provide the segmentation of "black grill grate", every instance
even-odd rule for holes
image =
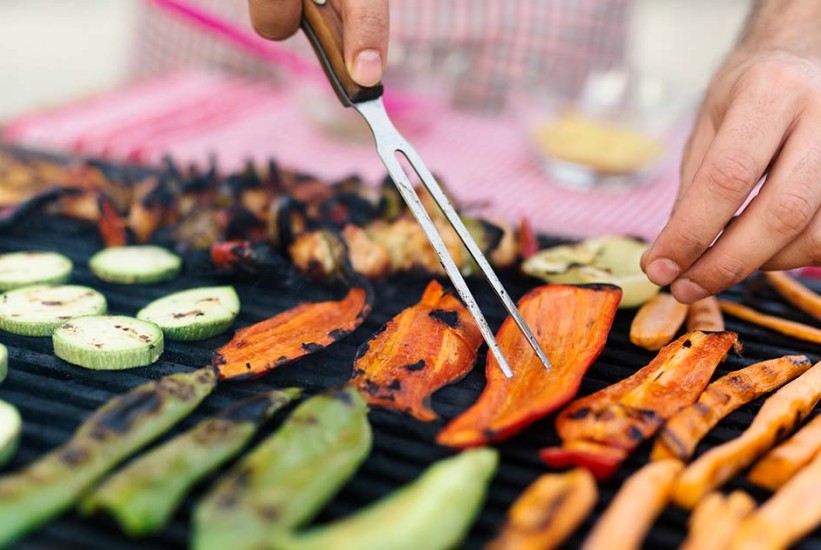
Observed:
[[[23,444],[8,470],[21,467],[64,441],[90,412],[111,398],[151,378],[207,364],[211,351],[229,339],[230,333],[201,343],[169,343],[161,361],[152,367],[122,372],[94,372],[71,366],[53,356],[50,339],[0,335],[0,340],[10,348],[10,375],[0,387],[0,397],[18,406],[24,418]],[[339,518],[413,480],[428,465],[450,453],[432,442],[442,423],[424,424],[390,411],[375,409],[370,414],[375,436],[373,452],[360,471],[323,512],[318,522]],[[312,393],[348,379],[356,346],[399,311],[417,301],[428,279],[402,276],[377,284],[374,311],[362,328],[349,337],[326,350],[250,383],[223,384],[174,434],[242,397],[270,388],[297,385]],[[91,276],[85,262],[101,246],[95,228],[75,221],[34,216],[0,236],[0,252],[28,249],[59,250],[77,263],[73,282],[93,286],[107,295],[111,312],[131,315],[150,300],[176,290],[224,281],[190,272],[167,284],[127,287],[106,284]],[[547,470],[535,453],[542,446],[558,443],[551,416],[501,446],[502,465],[490,489],[488,501],[463,547],[480,548],[500,527],[508,507],[528,483]],[[172,523],[158,538],[130,541],[113,526],[99,520],[85,520],[71,513],[49,524],[19,544],[19,548],[84,548],[88,549],[185,548],[188,538],[188,518],[193,504],[202,493],[202,487],[189,498]],[[243,303],[238,327],[262,320],[303,300],[329,299],[331,290],[306,283],[288,283],[255,280],[235,284]],[[582,384],[581,396],[624,378],[648,362],[654,355],[630,345],[627,336],[632,312],[620,312],[605,350]],[[817,361],[819,348],[729,319],[728,328],[739,331],[745,347],[744,357],[731,357],[716,376],[754,362],[789,353],[805,353]],[[477,368],[462,381],[435,394],[434,409],[447,421],[471,404],[483,387],[484,357],[480,357]],[[649,548],[677,547],[686,533],[686,513],[671,507],[658,520],[646,542]],[[570,545],[577,546],[623,480],[647,459],[649,445],[643,445],[613,479],[602,485],[596,511]],[[760,405],[760,400],[735,412],[707,437],[698,452],[738,435],[749,423]],[[753,283],[730,294],[748,293],[747,299],[763,310],[811,323],[809,318],[780,302],[768,288]],[[488,289],[474,282],[479,301],[494,328],[500,324],[503,313]],[[516,298],[534,283],[509,272],[502,279]],[[801,548],[821,547],[821,531],[816,531]],[[732,484],[746,489],[760,499],[767,494],[736,479]],[[281,420],[281,416],[260,433],[261,438],[271,433]]]

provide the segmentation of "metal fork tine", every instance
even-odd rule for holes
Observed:
[[[395,155],[401,152],[411,165],[452,226],[536,354],[547,370],[551,368],[550,362],[516,306],[442,190],[417,153],[395,128],[388,117],[380,99],[353,104],[369,124],[374,134],[378,152],[401,194],[428,237],[453,284],[474,318],[500,367],[507,377],[512,377],[512,372],[497,343],[494,336],[458,268],[449,253],[436,228],[412,186],[408,177]]]

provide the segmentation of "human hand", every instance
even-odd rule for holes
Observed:
[[[794,2],[806,8],[801,15],[791,10],[792,21],[774,20],[775,12],[753,24],[749,34],[716,74],[708,90],[683,157],[680,187],[670,220],[641,262],[649,278],[658,285],[671,284],[671,291],[680,302],[690,303],[739,283],[756,269],[780,270],[821,263],[821,39],[816,31],[821,15],[815,0]],[[764,174],[767,178],[760,192],[737,218],[733,217]],[[793,28],[811,19],[811,31],[805,35]],[[770,1],[764,7],[785,9],[781,2]]]
[[[364,87],[374,86],[381,80],[386,60],[389,24],[387,0],[329,0],[341,17],[343,22],[344,57],[348,71],[355,82]],[[298,31],[302,15],[303,0],[248,0],[252,24],[257,33],[266,38],[273,40],[284,40]]]

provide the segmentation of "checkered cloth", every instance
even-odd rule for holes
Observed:
[[[501,108],[511,86],[527,83],[548,86],[555,94],[572,96],[582,87],[589,72],[608,68],[623,63],[630,0],[391,0],[391,26],[390,67],[392,72],[414,72],[428,77],[435,72],[439,78],[454,77],[456,94],[461,103],[486,108]],[[270,77],[276,74],[276,66],[229,43],[217,39],[167,9],[168,5],[183,5],[221,19],[252,35],[245,2],[218,0],[174,0],[170,3],[146,0],[141,5],[134,73],[141,76],[194,66],[220,67],[247,75]],[[311,55],[303,37],[287,41],[288,48],[307,57]]]

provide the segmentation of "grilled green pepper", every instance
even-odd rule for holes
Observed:
[[[247,444],[259,427],[277,411],[299,396],[299,389],[288,389],[258,395],[245,400],[200,423],[192,429],[135,460],[109,478],[81,503],[81,512],[88,515],[100,510],[110,513],[125,532],[132,536],[143,536],[158,532],[165,526],[184,497],[195,483],[234,456]]]
[[[71,506],[79,496],[108,471],[125,458],[161,435],[192,411],[215,387],[218,373],[211,366],[197,371],[171,375],[143,385],[105,404],[84,422],[69,441],[20,471],[0,478],[0,548],[5,546]]]
[[[419,479],[357,513],[339,521],[312,529],[301,535],[297,535],[281,544],[273,543],[271,547],[289,550],[323,550],[331,548],[335,550],[432,550],[454,548],[465,535],[483,503],[488,485],[495,472],[498,461],[498,453],[488,447],[468,451],[437,463],[427,469]]]
[[[284,533],[310,520],[350,477],[369,453],[372,439],[365,401],[354,388],[350,386],[310,398],[288,417],[279,430],[250,453],[228,474],[215,487],[198,506],[194,515],[194,539],[194,549],[255,548],[272,544],[282,538]]]

